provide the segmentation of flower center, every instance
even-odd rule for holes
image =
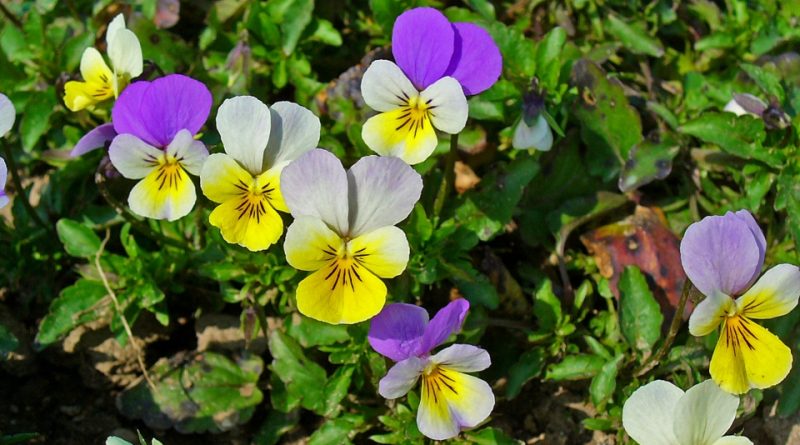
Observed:
[[[452,371],[443,368],[436,364],[431,363],[424,370],[422,377],[423,387],[423,396],[433,397],[435,403],[437,403],[440,396],[446,395],[444,391],[448,391],[454,395],[458,395],[456,388],[456,382],[452,375]]]
[[[360,273],[364,267],[363,260],[370,254],[365,253],[366,248],[362,248],[354,252],[351,251],[349,240],[340,239],[340,245],[335,247],[328,244],[323,251],[329,264],[325,267],[328,271],[325,280],[331,285],[331,292],[340,286],[346,286],[350,287],[352,291],[355,291],[356,282],[364,282]]]
[[[397,126],[395,130],[399,131],[404,129],[410,132],[413,132],[415,137],[417,132],[423,130],[430,119],[432,113],[430,111],[436,107],[430,105],[431,100],[423,101],[419,95],[406,99],[405,105],[401,106],[401,112],[397,118]]]
[[[745,346],[751,350],[755,349],[754,343],[757,338],[750,328],[752,323],[747,317],[740,315],[727,316],[724,325],[726,346],[733,349],[734,355],[738,349]]]
[[[238,215],[238,220],[247,217],[255,220],[259,223],[262,216],[266,215],[271,193],[276,189],[268,182],[259,187],[255,178],[249,185],[240,179],[235,186],[240,192],[238,196],[239,202],[236,208]]]
[[[157,160],[158,168],[158,173],[156,180],[158,183],[158,190],[168,189],[173,188],[177,190],[181,182],[182,178],[181,174],[183,170],[178,159],[171,155],[166,154],[161,156]]]

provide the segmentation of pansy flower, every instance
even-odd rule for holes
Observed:
[[[99,51],[92,47],[86,49],[82,55],[80,70],[84,81],[70,81],[65,84],[65,93],[64,100],[67,107],[72,111],[78,111],[111,98],[116,98],[132,78],[139,76],[143,69],[143,60],[141,46],[139,41],[134,33],[126,28],[123,14],[118,14],[108,26],[106,34],[107,51],[113,70],[107,65]]]
[[[219,108],[216,119],[217,127],[226,153],[212,154],[204,164],[200,175],[202,190],[208,198],[219,204],[210,216],[211,225],[220,228],[226,242],[238,244],[252,251],[264,250],[277,241],[283,233],[283,221],[277,211],[288,212],[280,188],[280,173],[286,165],[304,153],[316,147],[320,136],[320,121],[310,110],[291,102],[278,102],[269,107],[254,97],[242,96],[226,100]]]
[[[288,228],[284,245],[287,262],[296,269],[313,272],[299,283],[296,296],[299,311],[306,316],[332,324],[361,322],[375,316],[384,306],[387,289],[381,278],[391,278],[399,275],[405,270],[409,256],[408,242],[403,231],[394,226],[408,216],[421,195],[422,181],[421,176],[400,159],[371,156],[362,158],[347,171],[333,154],[325,150],[315,149],[303,155],[283,169],[280,180],[280,187],[286,204],[295,220]]]
[[[656,380],[637,389],[624,404],[622,415],[623,426],[628,435],[640,445],[753,445],[748,438],[740,436],[724,436],[735,420],[739,398],[720,389],[712,380],[707,380],[694,386],[685,392],[671,383],[661,380]]]
[[[474,427],[483,422],[492,411],[495,401],[491,387],[485,381],[465,373],[482,371],[490,366],[491,362],[488,352],[475,346],[462,344],[452,345],[431,356],[431,351],[446,341],[449,336],[460,329],[469,308],[469,303],[462,298],[450,303],[438,312],[430,322],[427,310],[414,305],[399,303],[387,305],[371,322],[368,340],[375,351],[397,362],[379,382],[379,394],[388,399],[394,399],[404,396],[421,380],[421,399],[417,414],[417,424],[420,432],[431,439],[444,440],[457,436],[461,430]]]
[[[770,269],[759,279],[766,249],[766,239],[751,214],[743,210],[734,213],[729,212],[723,216],[710,216],[688,227],[680,246],[682,265],[689,279],[706,298],[694,309],[689,321],[689,331],[696,336],[706,336],[721,325],[721,332],[710,363],[710,375],[722,389],[735,394],[745,393],[751,388],[767,388],[780,383],[790,371],[792,362],[792,351],[776,336],[753,320],[770,319],[787,314],[797,305],[800,294],[800,268],[789,264],[780,264]]]
[[[4,137],[14,125],[16,112],[13,104],[6,95],[0,94],[0,138]],[[7,179],[7,167],[4,159],[0,158],[0,208],[4,207],[9,203],[9,199],[5,192],[5,186]]]
[[[536,91],[531,91],[523,97],[523,110],[522,115],[515,129],[512,140],[512,146],[516,149],[535,149],[541,151],[549,151],[553,143],[553,136],[552,131],[544,115],[544,96],[540,93]]]
[[[113,126],[117,134],[109,147],[109,157],[115,168],[126,178],[139,180],[130,193],[128,203],[134,213],[148,218],[174,220],[183,217],[191,211],[196,200],[195,186],[187,173],[198,175],[209,153],[203,143],[194,139],[209,115],[212,99],[210,91],[200,82],[185,76],[174,74],[150,82],[142,81],[133,83],[122,93],[112,109]]]
[[[365,103],[380,113],[363,124],[362,135],[364,142],[379,155],[399,157],[411,165],[419,163],[430,157],[438,142],[435,129],[451,134],[459,133],[465,126],[468,114],[466,95],[478,94],[492,86],[499,78],[502,68],[502,59],[499,50],[489,34],[482,27],[469,23],[452,23],[439,11],[428,7],[409,10],[399,16],[394,25],[392,37],[392,51],[396,63],[381,59],[372,63],[363,76],[361,90]]]

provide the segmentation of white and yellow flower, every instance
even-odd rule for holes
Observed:
[[[279,240],[283,232],[283,221],[278,212],[290,212],[283,200],[280,185],[280,175],[285,166],[304,153],[316,147],[320,136],[320,121],[309,109],[290,102],[277,102],[270,108],[254,97],[241,96],[226,100],[219,108],[216,120],[225,153],[212,154],[205,163],[200,175],[202,192],[210,199],[219,204],[210,215],[210,223],[221,230],[223,237],[227,242],[240,245],[252,251],[264,250]]]
[[[65,84],[65,93],[64,100],[67,107],[72,111],[78,111],[106,100],[118,97],[120,93],[131,80],[141,74],[143,69],[143,58],[140,42],[134,33],[126,28],[123,14],[118,14],[108,26],[106,34],[107,53],[112,65],[113,70],[107,65],[99,51],[92,47],[86,49],[82,55],[80,70],[84,81],[70,81]]]

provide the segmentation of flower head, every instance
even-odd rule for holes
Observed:
[[[624,404],[622,418],[624,429],[639,445],[753,445],[749,438],[738,436],[723,436],[731,426],[735,418],[739,401],[737,397],[722,390],[711,380],[707,380],[694,386],[685,392],[671,383],[661,380],[656,380],[637,389]]]
[[[194,139],[208,117],[212,100],[210,91],[200,82],[182,75],[170,75],[151,82],[141,81],[133,83],[121,94],[112,111],[113,126],[116,134],[109,149],[109,156],[114,167],[126,178],[140,180],[131,191],[128,201],[132,212],[148,218],[174,220],[189,214],[196,200],[195,188],[187,173],[199,175],[203,163],[209,154],[203,143]]]
[[[409,164],[420,163],[429,157],[438,143],[435,129],[454,135],[464,128],[469,113],[465,95],[477,94],[492,86],[499,78],[502,68],[502,57],[490,35],[481,27],[468,23],[452,23],[440,12],[432,8],[415,8],[400,15],[395,22],[392,39],[392,50],[396,64],[386,60],[379,60],[372,63],[365,73],[360,86],[365,103],[380,113],[366,122],[362,130],[362,136],[366,144],[379,155],[400,157]]]
[[[488,352],[472,345],[454,344],[431,356],[430,352],[445,341],[453,333],[459,330],[469,308],[467,300],[460,299],[452,302],[436,314],[429,323],[427,311],[417,306],[402,303],[388,305],[371,322],[368,339],[373,348],[381,354],[397,362],[379,382],[379,394],[389,399],[399,398],[408,393],[416,384],[418,380],[422,379],[422,391],[420,405],[417,412],[417,422],[419,429],[425,436],[437,440],[445,440],[456,436],[463,429],[475,427],[486,419],[493,409],[495,400],[490,386],[485,381],[464,373],[481,371],[489,367],[491,362]]]
[[[512,141],[512,146],[516,149],[535,149],[541,151],[549,151],[552,146],[553,140],[552,131],[543,113],[544,109],[544,96],[537,91],[531,91],[523,97],[523,110],[522,115],[515,129]]]
[[[84,81],[70,81],[65,84],[65,93],[64,100],[67,107],[72,111],[78,111],[111,98],[116,98],[132,78],[139,76],[143,69],[143,60],[141,46],[135,34],[126,28],[123,14],[118,14],[108,26],[106,34],[107,51],[113,70],[107,65],[99,51],[92,47],[86,49],[82,56],[80,70]]]
[[[235,243],[254,251],[266,249],[278,240],[283,232],[283,221],[277,211],[288,212],[280,187],[280,174],[286,165],[304,153],[316,147],[320,134],[320,123],[318,118],[306,108],[290,102],[277,102],[270,108],[254,97],[242,96],[226,100],[218,109],[216,123],[226,152],[211,155],[204,164],[200,175],[202,190],[209,199],[220,204],[210,215],[210,224],[220,228],[226,242]]]
[[[16,110],[13,104],[7,96],[0,94],[0,138],[6,135],[11,129],[15,121]]]
[[[393,278],[405,270],[410,254],[405,232],[394,226],[408,216],[421,194],[422,180],[419,174],[398,158],[363,157],[347,171],[332,153],[317,148],[306,153],[283,169],[280,179],[280,187],[286,204],[295,220],[287,230],[284,248],[288,263],[297,269],[313,272],[299,283],[296,296],[299,311],[309,317],[332,324],[361,322],[375,316],[384,305],[387,289],[381,278]]]
[[[797,305],[800,294],[800,269],[793,265],[781,264],[770,269],[759,279],[766,249],[766,239],[751,214],[744,210],[722,216],[711,216],[691,225],[686,232],[680,246],[682,265],[689,279],[706,298],[696,307],[689,320],[689,331],[696,336],[706,336],[721,325],[721,333],[710,363],[710,374],[714,381],[725,390],[735,394],[743,393],[752,388],[767,388],[780,383],[791,369],[792,359],[791,350],[776,336],[752,320],[757,319],[769,319],[787,314]]]

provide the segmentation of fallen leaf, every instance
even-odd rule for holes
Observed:
[[[480,182],[480,178],[475,173],[470,166],[460,161],[456,161],[454,171],[455,169],[455,188],[459,195],[473,188]]]

